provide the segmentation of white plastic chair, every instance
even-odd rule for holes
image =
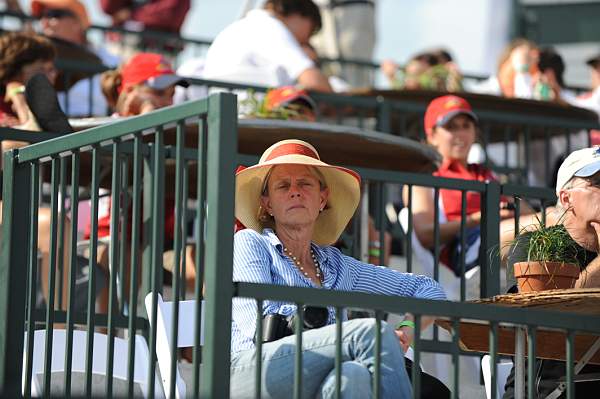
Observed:
[[[171,338],[172,314],[173,307],[172,302],[165,302],[160,294],[157,294],[157,326],[151,326],[156,328],[157,339],[156,352],[164,389],[167,397],[171,381],[171,361],[173,356],[177,357],[177,354],[172,354],[171,350],[172,336]],[[195,316],[197,300],[187,300],[185,301],[179,301],[179,314],[177,348],[182,348],[194,346],[196,326],[196,320]],[[186,397],[186,385],[181,375],[179,365],[176,368],[176,399],[182,399]],[[145,305],[151,323],[152,305],[152,293],[148,293],[145,299]],[[204,345],[204,313],[202,311],[200,325],[200,345]],[[200,305],[204,308],[204,300]]]
[[[496,390],[496,398],[502,398],[505,391],[504,388],[508,377],[513,366],[513,362],[507,361],[505,362],[497,363]],[[486,393],[486,397],[489,399],[492,397],[491,392],[491,357],[488,355],[484,355],[481,360],[481,364],[485,387]]]
[[[435,261],[433,255],[430,250],[424,247],[420,242],[413,227],[411,234],[411,244],[412,252],[423,269],[425,275],[434,278],[434,267]],[[439,281],[445,290],[449,300],[460,300],[460,278],[454,275],[454,273],[440,263],[439,274]],[[468,294],[469,288],[474,289],[478,287],[478,277],[481,267],[477,266],[465,272],[465,278]],[[403,207],[398,215],[398,220],[403,230],[407,235],[408,229],[409,208]],[[475,284],[477,287],[473,287]]]
[[[149,354],[147,343],[142,335],[135,335],[134,382],[140,385],[144,398],[149,396],[148,382]],[[43,387],[36,375],[44,372],[44,366],[46,330],[35,330],[34,337],[31,394],[34,397],[43,395]],[[113,377],[119,379],[127,381],[128,367],[128,339],[114,337],[114,354]],[[62,329],[53,329],[51,372],[65,372],[66,330]],[[86,372],[86,353],[87,331],[73,330],[73,339],[72,372]],[[105,375],[107,358],[108,336],[104,334],[95,332],[94,337],[94,345],[92,367],[92,374]],[[154,395],[160,398],[164,397],[159,381],[158,375],[156,375]],[[25,343],[23,357],[23,367],[25,367],[27,355],[26,346],[28,332],[24,332]],[[23,369],[22,390],[25,393],[25,369]]]

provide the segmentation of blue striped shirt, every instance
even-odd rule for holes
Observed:
[[[324,276],[322,288],[345,291],[355,291],[368,293],[403,296],[442,300],[447,298],[440,285],[429,277],[398,272],[385,267],[371,265],[342,254],[337,248],[330,246],[320,247],[312,242],[311,246],[316,256]],[[319,288],[313,281],[303,275],[290,258],[283,253],[283,245],[275,233],[269,229],[265,229],[262,234],[250,229],[245,229],[235,234],[234,245],[233,281]],[[232,305],[232,353],[253,348],[256,324],[256,303],[254,299],[242,298],[234,298]],[[296,305],[288,303],[264,300],[263,305],[263,315],[275,313],[287,316],[296,312]],[[328,324],[335,323],[334,311],[330,308]]]

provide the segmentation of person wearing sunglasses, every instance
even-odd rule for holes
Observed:
[[[85,6],[79,0],[34,0],[31,4],[32,15],[40,18],[41,32],[55,42],[59,48],[69,48],[74,55],[67,58],[79,58],[74,54],[81,54],[81,62],[88,64],[93,61],[88,57],[95,58],[100,67],[105,66],[109,68],[116,68],[121,62],[119,57],[111,53],[103,47],[93,46],[88,42],[86,33],[91,24]],[[69,116],[105,116],[108,112],[108,105],[101,91],[100,74],[91,76],[91,86],[89,79],[82,79],[73,84],[66,92],[59,93],[59,99],[61,106]],[[69,77],[73,78],[75,76],[72,72]],[[84,58],[83,54],[90,54]],[[61,55],[59,50],[59,59]]]
[[[600,287],[600,231],[600,147],[596,146],[573,151],[562,163],[557,173],[556,192],[558,199],[556,207],[547,215],[546,224],[555,226],[553,228],[566,230],[575,242],[572,252],[576,254],[582,269],[574,288],[596,288]],[[565,361],[544,360],[536,360],[535,397],[546,397],[559,388],[559,380],[566,375]],[[509,251],[508,263],[511,270],[514,263],[527,260],[527,241],[530,235],[526,232]],[[600,387],[600,381],[586,380],[576,381],[575,398],[595,398]],[[514,367],[508,378],[504,398],[514,398]],[[587,365],[580,371],[580,375],[600,372],[600,367],[596,365]]]

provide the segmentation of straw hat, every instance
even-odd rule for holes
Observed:
[[[236,174],[236,202],[235,213],[236,218],[248,228],[261,232],[265,226],[264,222],[260,220],[261,196],[264,180],[272,166],[284,164],[293,164],[317,167],[324,177],[325,183],[329,189],[329,195],[326,207],[319,215],[316,222],[312,240],[319,245],[330,245],[338,239],[356,210],[360,199],[360,176],[352,170],[337,166],[330,165],[321,161],[316,149],[308,143],[300,140],[284,140],[274,144],[265,151],[261,157],[258,164],[242,170]]]

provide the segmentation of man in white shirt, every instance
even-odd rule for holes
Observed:
[[[310,0],[267,0],[263,9],[252,10],[243,18],[226,27],[214,40],[206,55],[203,78],[210,80],[219,80],[263,86],[275,87],[298,84],[305,89],[331,93],[331,87],[327,79],[302,49],[302,45],[308,43],[311,36],[321,28],[321,19],[318,7]]]

